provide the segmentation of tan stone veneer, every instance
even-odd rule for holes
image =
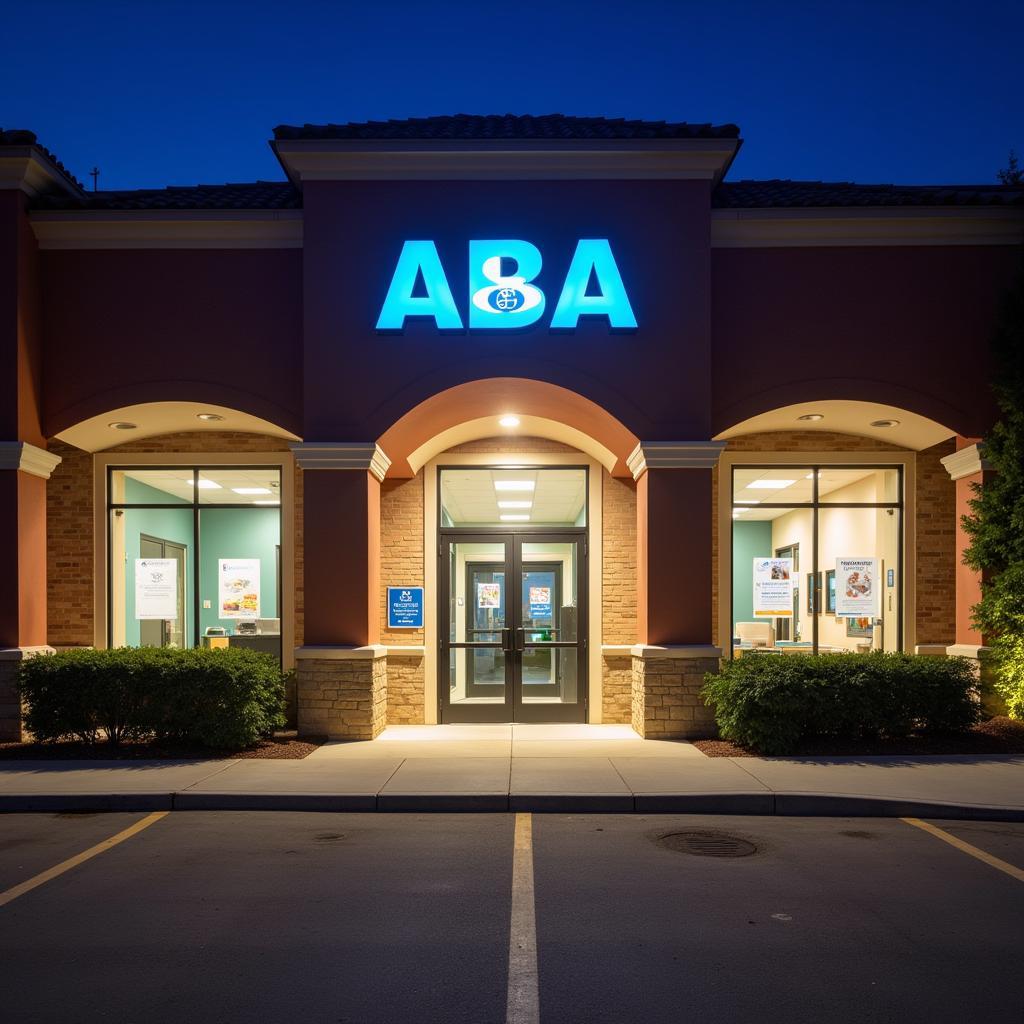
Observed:
[[[705,673],[718,671],[722,652],[712,646],[676,647],[661,647],[638,645],[632,648],[632,727],[644,739],[691,739],[715,736],[716,730],[713,710],[705,704],[700,695]]]
[[[0,649],[0,742],[21,742],[24,737],[23,728],[23,711],[18,693],[18,675],[22,661],[41,655],[54,653],[54,648],[47,646]]]
[[[296,651],[297,720],[299,736],[324,736],[330,739],[368,740],[376,738],[383,730],[387,721],[388,687],[388,672],[386,648],[377,645],[361,648],[303,647]]]

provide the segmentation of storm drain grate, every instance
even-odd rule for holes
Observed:
[[[667,834],[659,837],[658,844],[669,850],[696,856],[723,858],[735,858],[749,856],[757,852],[757,847],[752,843],[744,839],[719,833],[688,831]]]

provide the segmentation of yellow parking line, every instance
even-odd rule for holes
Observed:
[[[1024,871],[1007,862],[984,851],[938,827],[916,818],[901,818],[905,823],[930,833],[946,843],[1002,872],[1019,881],[1024,882]]]
[[[514,838],[511,917],[506,1024],[539,1024],[539,997],[532,836],[532,817],[530,813],[516,813]]]
[[[123,842],[166,816],[169,811],[156,811],[126,829],[82,852],[27,880],[0,893],[0,907],[8,904],[22,895],[109,849]]]

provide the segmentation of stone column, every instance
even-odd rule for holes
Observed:
[[[22,715],[16,687],[20,663],[27,658],[54,651],[47,644],[46,521],[46,481],[61,459],[44,450],[25,442],[0,442],[0,741],[20,741],[22,737]]]
[[[292,444],[298,468],[303,471],[304,607],[304,646],[296,650],[297,719],[299,735],[317,735],[337,739],[375,739],[387,721],[386,648],[379,645],[380,484],[390,463],[376,443],[317,443]]]
[[[975,496],[973,485],[983,486],[991,476],[991,468],[984,458],[983,445],[969,439],[957,438],[958,450],[941,460],[956,485],[956,565],[955,569],[956,607],[955,643],[945,649],[948,655],[968,657],[980,663],[987,650],[985,639],[972,623],[972,607],[980,601],[983,574],[963,564],[963,554],[971,541],[962,527],[962,517],[970,512],[969,501]]]
[[[717,441],[689,442],[641,442],[627,460],[637,484],[637,525],[638,627],[640,643],[632,648],[632,725],[645,738],[695,738],[715,734],[714,714],[699,697],[704,673],[718,669],[722,651],[712,645],[712,471],[726,445]]]

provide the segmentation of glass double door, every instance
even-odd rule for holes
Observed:
[[[441,537],[440,708],[442,722],[582,722],[586,720],[587,669],[586,646],[586,567],[583,535],[497,533],[470,535],[461,534]]]

